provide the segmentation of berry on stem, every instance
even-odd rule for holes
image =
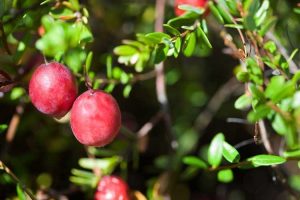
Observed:
[[[129,189],[127,183],[123,181],[120,177],[114,176],[104,176],[100,181],[98,184],[96,192],[94,196],[94,200],[129,200]]]
[[[121,124],[121,115],[119,107],[115,99],[110,95],[102,91],[98,90],[88,90],[79,96],[75,101],[71,110],[71,115],[70,122],[73,133],[79,142],[85,145],[92,146],[102,146],[106,145],[112,141],[116,136],[120,128]]]
[[[75,80],[69,69],[65,66],[57,62],[50,62],[52,63],[42,64],[34,71],[29,84],[29,95],[31,100],[33,104],[39,111],[43,113],[54,117],[59,118],[63,117],[71,108],[74,101],[77,95],[77,88]]]
[[[201,8],[205,8],[207,3],[208,3],[208,0],[175,0],[174,6],[175,10],[176,17],[177,16],[184,15],[185,11],[178,8],[179,5],[181,5],[185,4]]]

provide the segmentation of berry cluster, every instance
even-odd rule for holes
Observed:
[[[70,123],[74,135],[81,144],[92,146],[104,146],[111,142],[116,136],[119,131],[121,123],[121,115],[119,107],[115,99],[111,95],[99,90],[88,90],[76,98],[77,94],[77,88],[75,79],[69,69],[65,66],[56,62],[49,63],[40,65],[34,72],[29,84],[29,95],[34,106],[41,112],[56,118],[60,118],[66,115],[70,110],[71,114]]]

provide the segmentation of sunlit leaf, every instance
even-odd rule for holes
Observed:
[[[223,147],[224,137],[223,133],[217,133],[219,134],[215,135],[210,144],[208,152],[208,161],[211,166],[216,167],[220,165],[222,159]]]

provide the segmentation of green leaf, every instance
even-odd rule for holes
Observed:
[[[196,35],[193,31],[192,33],[188,34],[185,39],[183,50],[184,55],[188,57],[192,56],[193,53],[195,49],[196,43]]]
[[[292,175],[288,177],[288,185],[293,189],[299,192],[300,190],[300,176],[298,175]]]
[[[259,90],[255,85],[251,83],[250,85],[249,83],[249,89],[253,97],[254,98],[260,101],[264,101],[265,99],[264,93]]]
[[[250,77],[249,73],[248,72],[240,71],[242,72],[238,72],[236,76],[239,81],[244,83],[249,81]]]
[[[280,114],[276,113],[273,121],[272,122],[272,126],[275,131],[280,135],[285,135],[288,131],[289,127],[289,123],[285,121],[283,117]]]
[[[231,169],[227,169],[219,171],[217,175],[218,181],[225,183],[227,183],[231,182],[234,178],[234,177],[233,173]]]
[[[235,101],[234,107],[237,109],[241,110],[246,108],[250,106],[251,106],[252,101],[252,97],[248,95],[245,94],[241,96]]]
[[[199,135],[196,131],[192,129],[189,129],[184,132],[183,133],[178,139],[178,154],[180,155],[184,155],[190,152],[195,149],[198,142]]]
[[[262,36],[263,36],[276,24],[277,20],[277,18],[275,17],[271,17],[267,19],[262,25],[259,31],[259,35]]]
[[[75,73],[77,73],[82,70],[83,66],[84,61],[85,63],[86,56],[86,52],[80,48],[76,48],[74,49],[70,49],[64,56],[64,61],[69,68]]]
[[[211,48],[212,48],[212,46],[207,36],[203,30],[202,30],[201,26],[197,26],[196,32],[198,37],[199,41],[205,44],[206,47]]]
[[[202,160],[199,158],[195,156],[187,156],[183,158],[183,163],[187,165],[193,166],[201,169],[206,169],[208,167],[206,163]]]
[[[230,14],[227,14],[229,13],[225,10],[227,9],[225,9],[220,5],[222,4],[217,4],[216,6],[219,12],[223,18],[227,23],[233,23],[233,20]]]
[[[20,185],[21,184],[17,184],[16,189],[18,197],[19,200],[26,200],[27,199],[26,196],[25,192],[23,190]]]
[[[71,168],[71,174],[78,177],[91,179],[95,178],[95,174],[89,171],[78,169],[73,168],[72,170]]]
[[[228,143],[224,141],[223,144],[223,155],[226,160],[231,163],[239,162],[240,158],[240,155],[238,151],[232,146]]]
[[[209,1],[208,3],[210,10],[219,23],[224,24],[224,22],[223,18],[216,7],[212,1]]]
[[[154,56],[154,63],[157,64],[165,60],[166,59],[169,48],[169,47],[163,44],[161,44],[157,46],[153,52]]]
[[[236,15],[240,14],[239,13],[238,9],[236,8],[238,7],[237,4],[236,0],[226,0],[225,2],[231,14]]]
[[[225,24],[224,27],[231,28],[240,29],[244,29],[244,26],[243,25],[235,24]]]
[[[19,98],[25,94],[25,92],[24,88],[20,87],[16,87],[14,88],[13,88],[10,95],[10,99],[13,100],[19,99]]]
[[[128,98],[132,89],[132,85],[126,85],[124,89],[123,90],[123,96],[126,98]]]
[[[86,66],[86,73],[88,73],[91,66],[91,64],[93,56],[93,52],[91,50],[88,54],[87,58],[86,59],[85,68]]]
[[[169,39],[171,38],[168,34],[160,32],[152,32],[154,33],[149,33],[145,35],[146,38],[150,40],[155,44],[158,44],[162,42],[164,38],[165,39]]]
[[[264,45],[264,49],[268,50],[270,53],[275,53],[277,49],[277,47],[275,43],[276,42],[270,41],[266,42]]]
[[[75,176],[72,176],[69,178],[70,182],[71,182],[78,185],[91,187],[92,188],[96,186],[97,182],[97,181],[96,177],[92,179],[88,178],[84,178]]]
[[[129,56],[134,54],[137,53],[137,49],[131,46],[127,45],[121,45],[116,47],[115,47],[113,51],[116,55],[125,56]]]
[[[183,15],[169,20],[167,23],[169,25],[176,28],[180,28],[182,26],[190,26],[194,24],[196,19],[200,18],[199,17],[199,15],[193,12],[188,12]]]
[[[106,64],[107,76],[108,78],[112,78],[112,56],[110,55],[108,55],[106,59]]]
[[[295,85],[291,82],[286,82],[285,84],[285,78],[282,76],[276,76],[272,77],[270,82],[267,87],[265,92],[265,96],[269,98],[275,103],[279,102],[280,101],[285,98],[289,97],[293,95],[295,91]]]
[[[251,122],[255,122],[265,117],[272,111],[271,108],[265,105],[261,105],[259,106],[252,111],[248,114],[247,119]]]
[[[6,124],[0,124],[0,133],[4,132],[8,127]]]
[[[170,33],[175,36],[179,36],[181,33],[176,29],[168,24],[164,24],[163,26],[165,30],[166,31]]]
[[[215,168],[216,167],[220,165],[222,159],[223,147],[224,137],[223,133],[217,133],[219,134],[215,135],[210,144],[208,152],[208,161],[210,165]]]
[[[175,47],[174,53],[175,54],[173,54],[175,58],[177,58],[180,52],[181,48],[181,42],[182,44],[181,39],[181,37],[179,37],[175,40],[174,49]]]
[[[300,149],[295,149],[297,150],[289,151],[284,151],[283,153],[283,157],[288,158],[296,158],[300,157]]]
[[[178,6],[179,9],[189,12],[193,12],[200,15],[204,13],[205,10],[202,8],[197,7],[190,5],[186,4],[182,4]]]
[[[83,158],[79,159],[79,165],[83,168],[88,169],[92,169],[90,170],[97,168],[101,169],[101,171],[105,174],[107,174],[113,171],[113,170],[120,161],[121,161],[120,157],[116,156],[112,156],[114,157],[98,159],[87,158]]]
[[[257,155],[247,159],[247,160],[252,162],[252,163],[255,167],[264,166],[270,166],[275,165],[282,164],[286,162],[286,159],[279,156],[273,155],[268,155],[260,154],[262,155]]]
[[[298,14],[300,14],[300,8],[294,8],[293,11]]]

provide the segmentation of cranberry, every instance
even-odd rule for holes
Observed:
[[[112,176],[104,176],[100,181],[98,184],[97,190],[94,196],[94,199],[97,200],[129,200],[129,191],[127,183],[123,181],[120,177]]]
[[[175,0],[174,6],[175,8],[175,12],[176,16],[179,16],[185,13],[185,11],[178,8],[179,5],[181,5],[185,4],[201,8],[205,8],[208,1],[209,0]]]
[[[75,136],[79,142],[85,145],[94,146],[103,146],[111,142],[116,136],[120,128],[121,124],[121,115],[119,107],[115,99],[110,95],[102,91],[98,90],[95,91],[89,90],[79,96],[75,101],[71,110],[71,115],[70,122],[72,130]]]
[[[67,67],[57,62],[50,62],[52,63],[42,64],[34,71],[29,84],[29,95],[32,102],[35,107],[41,112],[48,115],[59,118],[63,117],[71,108],[77,94],[77,89],[75,80],[70,71]]]

